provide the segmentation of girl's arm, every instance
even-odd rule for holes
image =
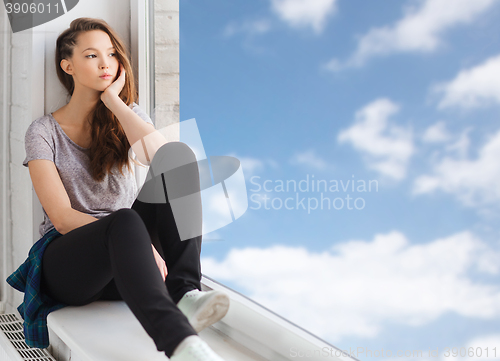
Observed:
[[[118,119],[124,130],[128,140],[132,147],[140,162],[145,165],[149,165],[154,155],[159,148],[167,142],[167,141],[160,132],[157,132],[153,125],[147,123],[128,106],[117,96],[109,96],[106,98],[105,104],[113,113]]]
[[[52,161],[43,159],[36,159],[28,162],[29,171],[35,191],[45,211],[49,217],[52,223],[58,232],[64,235],[74,229],[97,220],[96,218],[84,213],[78,211],[72,208],[69,198],[62,182],[55,165]]]
[[[145,165],[149,165],[154,155],[159,148],[167,142],[161,133],[156,131],[154,126],[145,122],[130,108],[122,101],[119,95],[125,83],[125,70],[120,63],[120,76],[101,93],[101,99],[108,109],[117,117],[125,132],[127,138],[132,148],[136,154],[140,162]]]

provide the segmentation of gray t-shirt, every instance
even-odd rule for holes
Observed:
[[[34,120],[28,128],[25,137],[25,143],[26,157],[22,164],[27,167],[30,160],[39,159],[46,159],[54,162],[70,200],[72,208],[79,211],[90,215],[99,219],[108,215],[112,212],[121,208],[130,208],[135,200],[135,196],[137,192],[137,186],[133,172],[129,172],[125,165],[122,170],[124,175],[120,173],[117,166],[113,167],[112,174],[106,174],[102,181],[98,182],[93,179],[90,172],[89,148],[83,148],[72,141],[50,113]],[[44,220],[38,228],[41,236],[54,227],[44,208]],[[134,102],[130,107],[147,123],[153,124],[150,117]],[[133,167],[134,163],[130,162],[130,156],[129,161]]]

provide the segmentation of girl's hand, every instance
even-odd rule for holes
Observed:
[[[118,97],[123,88],[125,84],[125,72],[124,68],[122,64],[120,64],[120,73],[119,77],[104,90],[101,94],[101,99],[106,105],[106,99],[108,99],[111,97]]]

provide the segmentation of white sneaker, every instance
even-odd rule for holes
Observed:
[[[208,291],[200,291],[196,289],[186,293],[177,304],[178,308],[183,312],[197,333],[223,318],[226,314],[229,308],[229,298],[225,293],[216,290]]]
[[[213,351],[204,340],[197,336],[196,335],[196,339],[192,338],[188,344],[181,346],[181,351],[175,352],[170,359],[172,361],[225,361]]]

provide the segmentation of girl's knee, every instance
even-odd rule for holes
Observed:
[[[145,226],[141,217],[137,211],[133,209],[129,208],[124,208],[114,211],[112,217],[113,218],[110,224],[110,228],[112,226],[121,229],[128,228],[145,227]]]
[[[192,158],[191,162],[192,161],[196,161],[196,157],[194,151],[186,143],[178,141],[172,141],[174,142],[169,142],[165,144],[158,149],[156,154],[160,157],[169,156],[176,158],[185,158],[187,159]]]
[[[182,142],[169,142],[160,147],[155,154],[151,162],[150,171],[155,176],[161,173],[175,170],[177,175],[180,170],[182,174],[188,170],[192,176],[198,178],[198,163],[194,152],[188,145]]]
[[[132,249],[137,245],[142,243],[147,244],[151,244],[151,239],[144,221],[136,210],[128,208],[123,208],[113,212],[113,217],[106,230],[106,248],[114,247],[115,246],[124,247]]]
[[[114,214],[115,217],[123,222],[132,221],[136,220],[138,217],[140,220],[140,214],[139,216],[138,212],[131,208],[122,208],[120,209],[115,211]]]

